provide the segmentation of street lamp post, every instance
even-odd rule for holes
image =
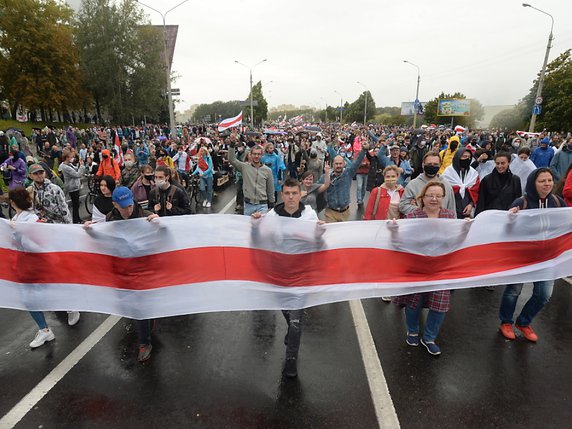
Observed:
[[[543,65],[542,67],[535,99],[535,105],[541,103],[537,103],[536,100],[541,100],[542,91],[545,74],[546,69],[552,42],[553,38],[553,33],[554,19],[552,15],[527,3],[523,3],[522,6],[525,7],[529,7],[542,13],[549,16],[551,19],[551,27],[544,59]],[[529,128],[529,132],[534,132],[535,124],[537,115],[537,111],[534,107],[532,114]]]
[[[326,124],[328,122],[327,117],[327,110],[328,104],[326,100],[324,99],[326,98],[321,97],[319,98],[325,102],[325,120]]]
[[[364,125],[366,125],[367,117],[367,113],[368,97],[369,91],[367,87],[362,83],[359,81],[356,83],[360,85],[366,90],[365,95],[364,116]]]
[[[418,98],[420,81],[420,70],[419,66],[407,60],[403,60],[405,61],[403,62],[411,65],[417,68],[418,72],[417,79],[417,83],[415,100],[414,107],[414,115],[413,128],[416,128],[417,114],[418,108],[417,103],[421,103],[420,102]]]
[[[251,129],[254,130],[253,119],[253,91],[252,93],[253,83],[252,70],[258,65],[263,63],[267,61],[267,59],[263,59],[263,60],[253,66],[249,66],[240,62],[236,60],[234,62],[245,67],[249,69],[250,75],[250,107],[251,115],[250,121],[251,125]]]
[[[171,90],[171,70],[168,53],[167,40],[166,18],[167,14],[180,6],[190,0],[184,0],[179,3],[164,13],[138,0],[135,1],[140,4],[158,13],[162,18],[163,23],[164,43],[164,52],[166,73],[167,87],[168,107],[169,111],[170,129],[171,134],[176,135],[176,126],[174,113],[174,109]]]
[[[344,122],[343,121],[343,97],[341,93],[340,93],[336,90],[333,91],[340,96],[340,123]]]

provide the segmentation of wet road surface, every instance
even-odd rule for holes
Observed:
[[[21,419],[16,428],[173,428],[184,427],[211,428],[379,428],[348,302],[306,309],[297,379],[285,379],[281,373],[284,359],[286,324],[279,311],[213,313],[159,319],[153,335],[153,357],[142,365],[136,361],[137,340],[133,321],[122,319]],[[507,341],[498,333],[498,309],[502,288],[491,292],[481,288],[455,292],[438,340],[444,354],[433,358],[421,347],[406,346],[403,312],[393,305],[374,298],[362,302],[401,428],[449,427],[486,428],[567,428],[572,417],[572,369],[570,363],[572,320],[568,317],[572,296],[572,285],[560,279],[555,286],[552,300],[533,322],[540,339],[536,345],[523,340]],[[0,309],[1,339],[0,354],[0,418],[7,413],[109,316],[85,313],[77,326],[68,327],[66,313],[46,313],[48,323],[56,334],[56,340],[32,351],[28,346],[37,328],[27,312]],[[210,212],[227,209],[234,212],[232,187],[219,195]],[[360,215],[353,204],[352,220]],[[522,294],[530,295],[530,285]]]

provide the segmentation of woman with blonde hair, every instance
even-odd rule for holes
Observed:
[[[371,191],[363,218],[365,220],[375,220],[396,219],[400,217],[399,208],[399,203],[405,189],[398,183],[400,172],[397,166],[393,165],[388,165],[383,171],[384,182],[378,187],[376,187]]]

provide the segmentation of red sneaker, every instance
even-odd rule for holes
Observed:
[[[525,327],[515,324],[515,327],[521,331],[526,339],[532,342],[537,342],[538,338],[537,334],[536,334],[532,328],[533,327],[527,326]]]
[[[516,336],[513,330],[512,326],[513,325],[508,323],[504,323],[500,325],[499,330],[501,333],[506,339],[513,340],[517,337]]]

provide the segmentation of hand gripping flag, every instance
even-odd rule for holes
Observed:
[[[218,126],[218,131],[220,132],[230,128],[236,127],[241,125],[242,124],[243,114],[241,111],[237,116],[230,118],[225,119],[220,122]]]

